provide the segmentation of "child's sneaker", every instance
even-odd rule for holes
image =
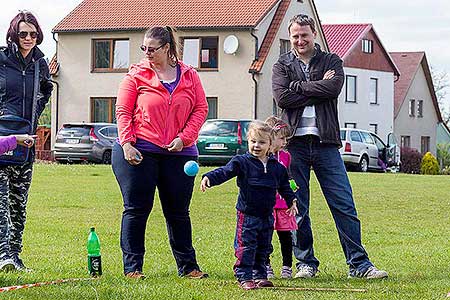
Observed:
[[[275,277],[273,269],[270,264],[267,264],[266,266],[267,278],[270,279],[276,278]]]
[[[281,273],[281,278],[286,279],[292,278],[292,268],[287,266],[282,266]]]
[[[254,280],[249,280],[247,281],[243,281],[239,283],[240,287],[245,290],[249,290],[256,289],[257,287]]]
[[[310,278],[315,277],[318,271],[319,270],[315,268],[306,264],[301,264],[297,269],[297,274],[296,272],[295,278]]]
[[[255,282],[257,288],[263,288],[270,287],[274,287],[274,284],[270,281],[266,279],[256,279]]]
[[[10,272],[14,270],[15,270],[15,265],[13,260],[9,258],[5,259],[0,260],[0,271],[3,272]]]

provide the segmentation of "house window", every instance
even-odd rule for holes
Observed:
[[[354,123],[345,123],[345,128],[356,128],[356,125],[358,124]]]
[[[346,75],[346,102],[356,102],[356,78],[358,77],[351,75]]]
[[[129,40],[101,39],[95,39],[92,43],[93,50],[92,71],[97,72],[127,72],[129,65]]]
[[[371,40],[363,39],[362,42],[362,51],[365,53],[373,53],[373,41]]]
[[[410,99],[409,102],[409,115],[410,117],[414,117],[415,115],[415,101],[414,99]]]
[[[116,98],[93,97],[91,100],[91,122],[99,122],[116,123],[115,108]]]
[[[423,100],[418,100],[417,103],[417,117],[422,118],[423,116]]]
[[[422,136],[421,139],[421,153],[424,154],[428,152],[429,152],[430,148],[430,137],[428,136]]]
[[[410,148],[411,144],[411,140],[410,136],[401,136],[401,147],[403,147]]]
[[[187,64],[191,65],[196,68],[201,69],[218,69],[218,37],[201,37],[197,38],[182,38],[183,52],[183,61]]]
[[[376,135],[378,132],[378,125],[374,123],[370,123],[372,124],[369,124],[369,130],[375,133]]]
[[[218,115],[218,111],[217,102],[218,102],[217,97],[207,97],[208,107],[208,112],[207,119],[216,119]]]
[[[280,39],[280,55],[281,55],[290,51],[291,49],[291,45],[290,40]]]
[[[370,78],[370,90],[369,92],[370,104],[378,104],[378,79],[376,78]]]

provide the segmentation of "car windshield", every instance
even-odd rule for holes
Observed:
[[[237,122],[229,121],[213,121],[211,122],[206,122],[200,131],[199,135],[206,136],[235,136],[237,135],[238,125],[237,127]]]
[[[59,134],[60,135],[64,136],[77,137],[88,136],[90,131],[90,127],[88,126],[70,126],[65,125],[64,127],[60,129]]]
[[[340,130],[340,139],[342,140],[346,140],[346,131],[344,130]]]

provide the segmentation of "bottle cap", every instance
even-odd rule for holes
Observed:
[[[90,229],[91,233],[93,231],[95,231],[95,227],[91,227]]]

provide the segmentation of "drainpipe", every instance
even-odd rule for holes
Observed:
[[[58,121],[59,119],[59,84],[58,82],[54,80],[50,80],[52,83],[56,85],[56,99],[54,99],[55,101],[55,128],[57,134],[59,127]],[[58,41],[56,38],[56,33],[54,32],[52,32],[52,37],[56,44],[55,55],[57,61],[58,55],[57,57],[58,47]]]
[[[254,96],[254,119],[257,119],[258,98],[258,83],[256,79],[257,72],[253,70],[249,71],[252,73],[252,79],[255,85]],[[258,50],[259,48],[259,42],[258,38],[254,33],[255,29],[253,28],[252,27],[250,34],[254,37],[255,41],[255,57],[253,62],[257,61],[259,58]]]

